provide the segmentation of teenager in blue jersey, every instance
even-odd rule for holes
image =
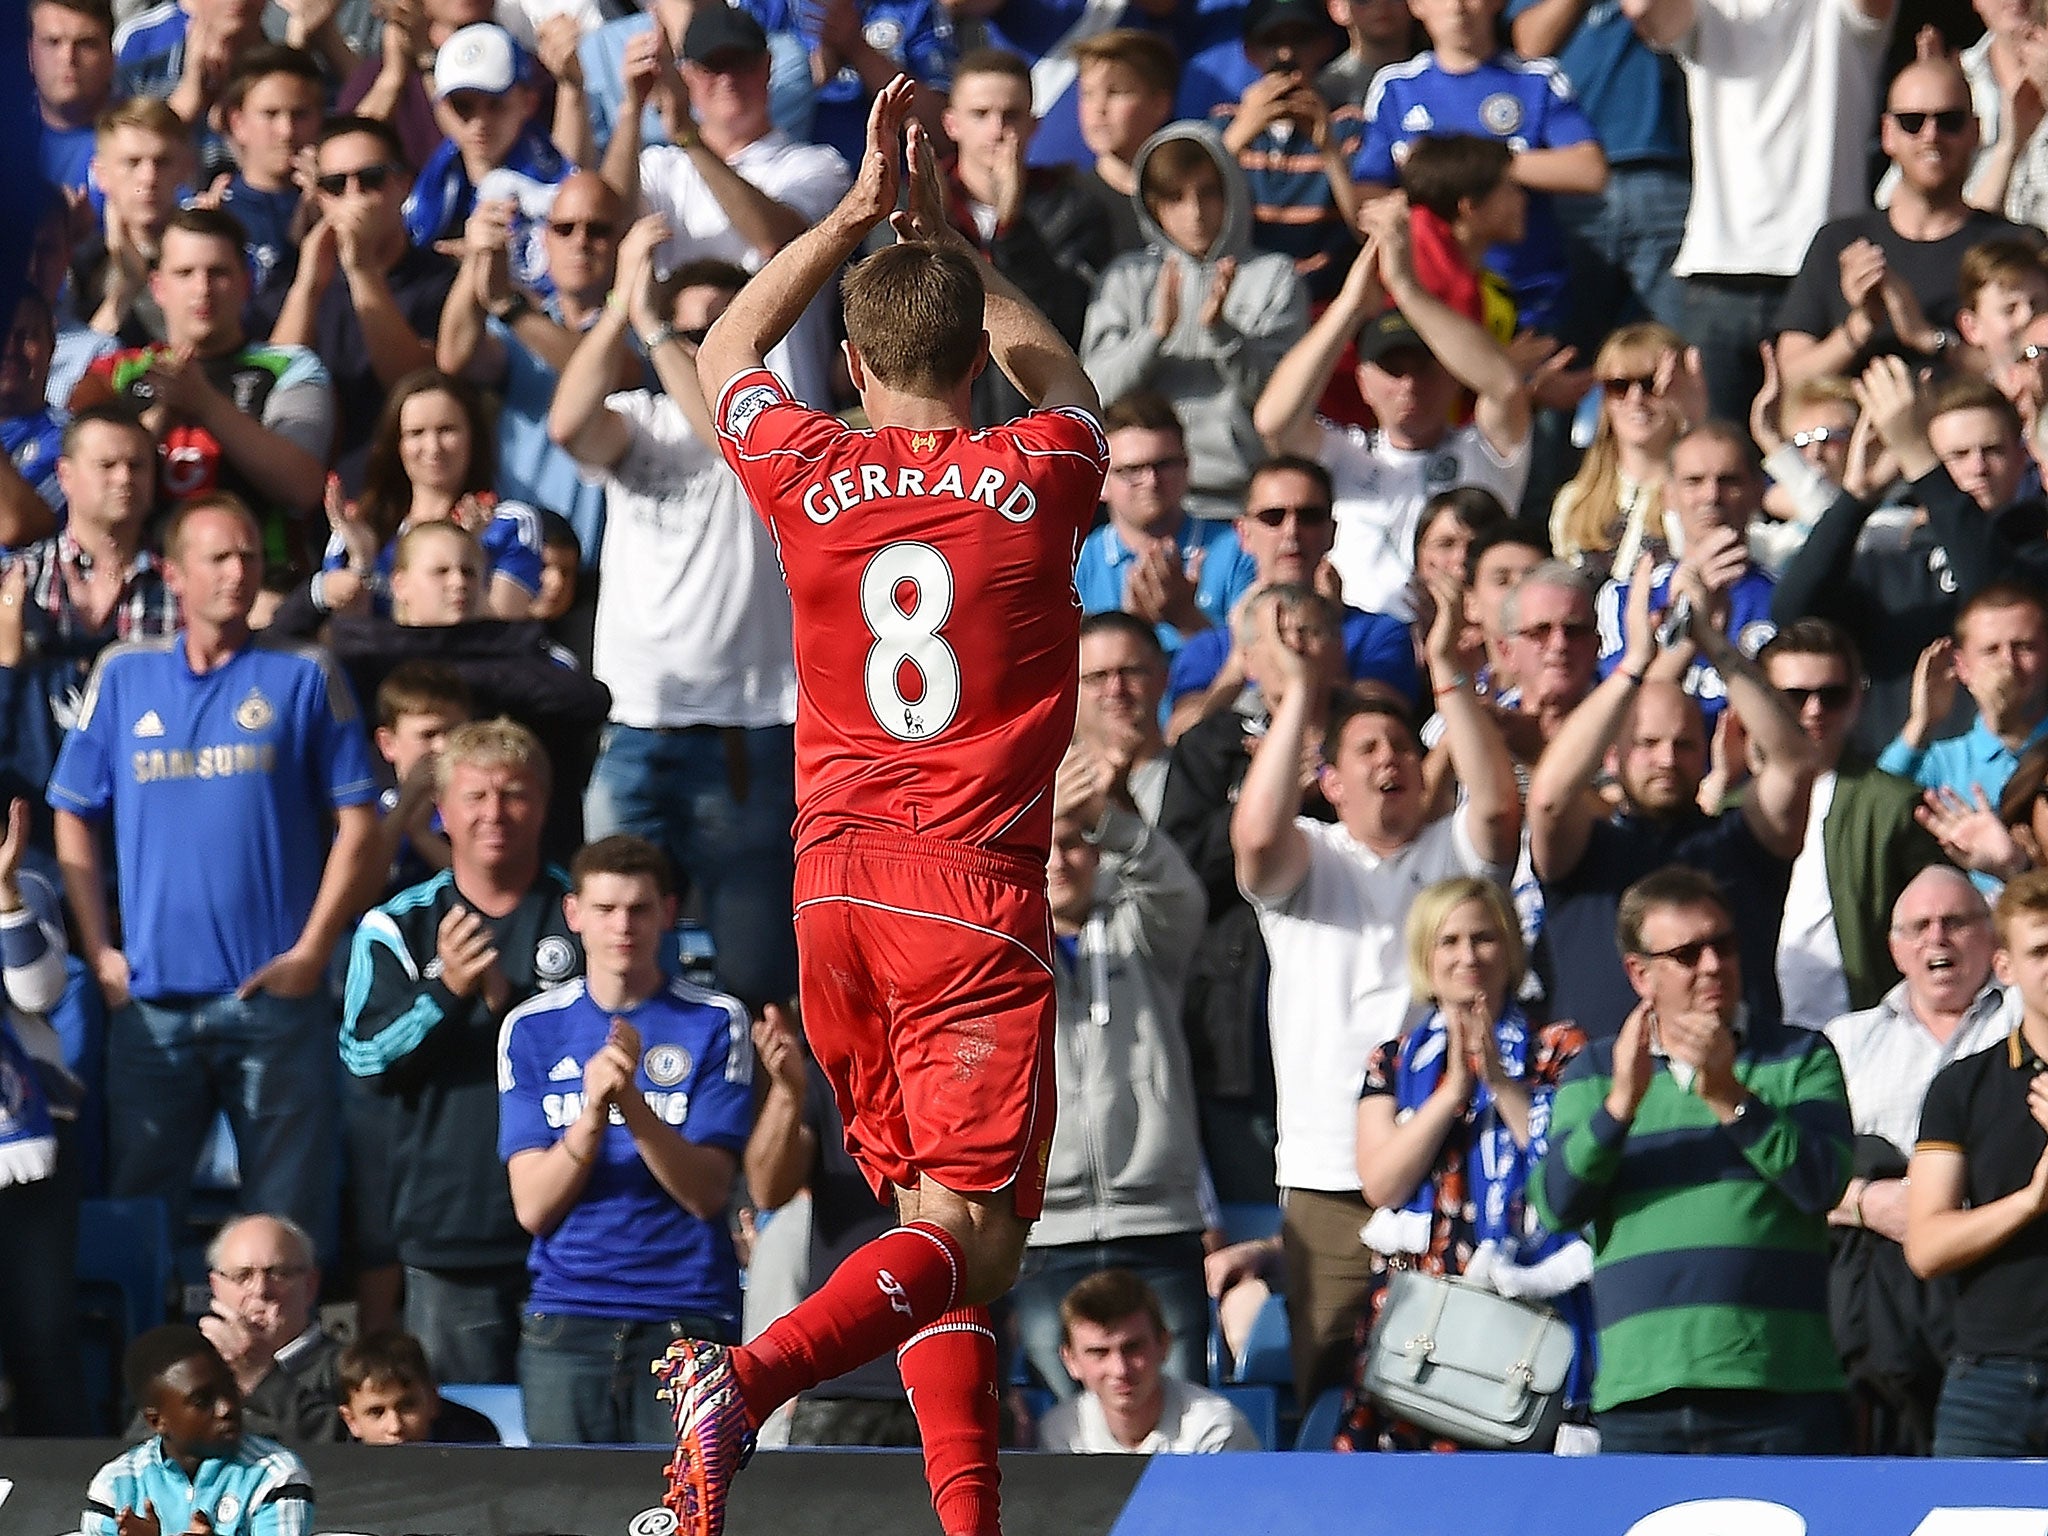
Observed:
[[[83,956],[97,976],[110,1008],[108,1081],[112,1194],[161,1196],[181,1223],[195,1159],[218,1110],[225,1108],[237,1139],[247,1208],[291,1215],[327,1254],[335,1244],[338,1140],[332,1002],[323,984],[327,963],[373,870],[378,845],[375,780],[354,697],[323,651],[263,644],[247,621],[262,582],[261,538],[253,514],[234,496],[217,492],[182,505],[165,531],[164,578],[183,606],[184,628],[162,639],[113,646],[100,657],[49,782],[57,845]],[[98,825],[111,817],[121,945],[110,926]]]
[[[97,116],[110,103],[114,68],[112,45],[113,17],[105,0],[37,0],[29,6],[29,61],[41,124],[40,167],[45,181],[70,193],[84,192],[93,151]]]
[[[652,1366],[678,1337],[736,1342],[740,1302],[739,1269],[724,1214],[752,1121],[752,1036],[747,1012],[736,999],[663,974],[660,956],[677,908],[667,859],[646,840],[620,833],[588,845],[575,857],[565,911],[586,952],[585,977],[535,998],[509,1015],[499,1039],[499,1153],[506,1159],[515,1211],[534,1239],[529,1262],[533,1283],[521,1335],[519,1370],[530,1436],[539,1443],[659,1442],[672,1432],[670,1411],[656,1396]]]
[[[1550,194],[1598,194],[1606,183],[1607,163],[1592,126],[1572,95],[1570,83],[1550,60],[1528,61],[1496,48],[1495,31],[1501,0],[1412,0],[1411,7],[1430,39],[1430,50],[1380,71],[1365,101],[1365,137],[1353,169],[1368,198],[1396,186],[1407,145],[1431,134],[1468,133],[1504,140],[1515,151],[1512,178],[1530,192],[1525,236],[1517,245],[1492,250],[1487,263],[1508,283],[1525,327],[1554,335],[1569,316],[1567,255]]]
[[[1775,583],[1769,573],[1749,559],[1746,536],[1751,519],[1761,514],[1763,482],[1748,435],[1730,424],[1710,420],[1681,437],[1672,449],[1666,490],[1683,536],[1683,561],[1663,561],[1652,573],[1651,610],[1662,611],[1682,563],[1700,571],[1727,611],[1715,621],[1744,656],[1753,659],[1778,630],[1770,615]],[[1686,653],[1681,685],[1698,703],[1710,735],[1728,703],[1726,681],[1689,640],[1680,642]],[[1599,673],[1606,678],[1620,663],[1624,648],[1623,616],[1627,611],[1629,582],[1618,577],[1601,588],[1597,608],[1600,636]]]

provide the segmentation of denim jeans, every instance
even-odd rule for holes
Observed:
[[[404,1319],[406,1330],[419,1339],[437,1380],[448,1384],[509,1383],[516,1380],[520,1320],[531,1278],[524,1264],[455,1269],[429,1269],[406,1265]]]
[[[176,1233],[183,1226],[196,1159],[218,1111],[225,1110],[233,1131],[242,1175],[241,1205],[245,1211],[287,1214],[310,1233],[323,1263],[332,1261],[337,1243],[339,1167],[337,1009],[323,987],[307,997],[135,999],[110,1016],[107,1076],[111,1148],[111,1194],[164,1198]]]
[[[91,1424],[80,1351],[76,1273],[80,1195],[80,1163],[75,1130],[68,1122],[58,1122],[58,1165],[48,1178],[0,1187],[0,1354],[0,1364],[14,1388],[13,1433],[18,1436],[84,1437],[112,1427]]]
[[[1611,329],[1646,316],[1682,332],[1685,320],[1685,289],[1671,269],[1682,239],[1692,186],[1685,170],[1655,163],[1613,167],[1604,193],[1596,196],[1559,196],[1553,202],[1564,231],[1578,310],[1572,335],[1561,338],[1581,347],[1581,365],[1590,366],[1599,343]],[[1609,302],[1595,302],[1594,295],[1612,296]]]
[[[1933,1453],[1937,1457],[2038,1457],[2048,1454],[2048,1362],[2020,1357],[1958,1357],[1949,1363],[1935,1415]]]
[[[1603,1453],[1838,1456],[1848,1451],[1846,1400],[1840,1395],[1717,1390],[1671,1391],[1595,1415]]]
[[[696,1338],[735,1343],[734,1330],[715,1319],[692,1315],[654,1321],[527,1311],[521,1323],[518,1363],[529,1437],[536,1444],[670,1444],[675,1434],[671,1410],[657,1395],[653,1366],[676,1338]]]
[[[1724,277],[1712,275],[1685,279],[1685,323],[1680,328],[1689,344],[1699,349],[1707,384],[1709,416],[1736,423],[1746,423],[1751,403],[1763,384],[1759,342],[1776,335],[1776,313],[1791,279],[1771,277]]]
[[[1062,1401],[1079,1391],[1060,1360],[1061,1333],[1060,1304],[1074,1284],[1103,1268],[1127,1268],[1155,1290],[1172,1336],[1165,1369],[1190,1383],[1206,1382],[1209,1317],[1200,1234],[1186,1233],[1103,1242],[1026,1248],[1018,1280],[1009,1295],[1027,1361],[1041,1381]]]
[[[613,724],[606,727],[585,800],[586,832],[591,841],[619,831],[637,834],[665,849],[682,881],[698,890],[715,947],[719,984],[754,1008],[791,997],[797,985],[793,917],[794,730],[785,726],[730,732],[714,727],[649,730]],[[735,796],[735,778],[741,779],[744,797]]]

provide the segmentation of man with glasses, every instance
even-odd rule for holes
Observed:
[[[1335,540],[1333,487],[1329,471],[1315,459],[1283,454],[1255,467],[1248,482],[1244,511],[1235,521],[1236,539],[1254,567],[1253,585],[1260,587],[1282,582],[1311,588]],[[1175,737],[1194,723],[1230,707],[1247,682],[1244,656],[1226,625],[1190,637],[1173,658],[1167,697],[1175,705],[1171,723]],[[1421,691],[1410,628],[1398,619],[1345,606],[1341,609],[1342,647],[1349,678],[1378,680],[1418,704]],[[1116,444],[1112,440],[1112,476]]]
[[[1161,646],[1172,657],[1188,640],[1227,621],[1235,603],[1252,584],[1255,569],[1229,524],[1190,516],[1182,503],[1188,487],[1188,461],[1182,422],[1165,396],[1146,389],[1121,396],[1104,410],[1102,421],[1111,451],[1103,495],[1110,517],[1082,543],[1074,580],[1085,614],[1120,609],[1155,625]]]
[[[744,270],[715,260],[688,262],[664,285],[654,267],[670,226],[651,214],[628,230],[618,255],[618,304],[601,307],[563,369],[548,420],[550,434],[607,496],[592,670],[612,691],[612,709],[584,804],[589,838],[630,831],[664,849],[681,880],[698,889],[715,948],[720,985],[755,1008],[786,1001],[797,985],[792,921],[795,679],[789,600],[768,532],[720,457],[695,362],[698,343],[748,279]],[[662,388],[619,390],[620,369],[634,364],[628,330],[639,337]]]
[[[547,437],[546,420],[562,368],[603,307],[615,281],[619,238],[624,234],[624,208],[616,193],[594,172],[577,171],[562,180],[542,227],[550,291],[543,295],[513,281],[507,248],[514,210],[510,199],[481,203],[465,224],[462,271],[441,313],[434,355],[437,367],[495,390],[502,400],[497,418],[497,490],[506,497],[560,512],[572,522],[586,556],[594,560],[603,526],[604,489],[580,476],[574,458]],[[647,381],[647,366],[636,356],[622,356],[613,377],[614,389],[638,389]]]
[[[1766,679],[1793,712],[1819,758],[1803,839],[1793,863],[1779,934],[1776,965],[1783,1015],[1787,1022],[1814,1029],[1851,1010],[1875,1008],[1900,979],[1895,948],[1884,941],[1897,899],[1918,872],[1941,861],[1941,848],[1913,816],[1919,800],[1913,785],[1880,769],[1849,746],[1865,693],[1858,651],[1846,632],[1824,620],[1802,618],[1779,633],[1758,657]]]
[[[323,1329],[315,1312],[321,1278],[307,1234],[292,1220],[267,1213],[238,1217],[222,1227],[207,1250],[211,1306],[199,1325],[234,1375],[243,1397],[244,1430],[292,1444],[345,1442],[349,1437],[339,1417],[338,1360],[344,1346]]]
[[[1776,1016],[1775,951],[1790,862],[1801,846],[1817,755],[1788,706],[1720,627],[1715,612],[1724,568],[1711,561],[1701,569],[1684,563],[1672,580],[1672,592],[1691,603],[1690,643],[1660,649],[1647,590],[1632,591],[1625,615],[1625,643],[1617,665],[1566,719],[1536,765],[1528,789],[1528,826],[1533,870],[1542,883],[1554,1017],[1573,1019],[1597,1039],[1627,1014],[1633,990],[1612,945],[1617,904],[1629,885],[1669,863],[1693,864],[1723,881],[1741,907],[1750,1006]],[[1754,773],[1741,806],[1711,814],[1699,801],[1708,766],[1708,739],[1698,704],[1673,681],[1693,643],[1726,681],[1730,706],[1746,734]],[[1622,806],[1616,811],[1590,789],[1603,765],[1621,786]]]
[[[1634,998],[1619,1033],[1589,1045],[1571,1064],[1555,1098],[1549,1149],[1529,1187],[1534,1207],[1552,1230],[1589,1229],[1600,1343],[1593,1407],[1603,1452],[1826,1455],[1847,1449],[1844,1383],[1828,1321],[1829,1217],[1850,1177],[1851,1121],[1840,1064],[1828,1039],[1745,1003],[1735,898],[1699,870],[1675,864],[1632,884],[1619,901],[1615,933]]]
[[[1168,769],[1167,744],[1160,727],[1160,704],[1167,682],[1167,658],[1150,624],[1119,609],[1084,617],[1080,632],[1080,667],[1073,757],[1083,760],[1111,788],[1119,803],[1133,806],[1147,827],[1158,823]]]
[[[1882,120],[1881,143],[1899,176],[1888,208],[1861,211],[1825,224],[1815,235],[1778,313],[1778,361],[1788,382],[1857,372],[1874,356],[1899,353],[1914,363],[1956,364],[1964,348],[1955,328],[1960,270],[1967,251],[1989,239],[2025,239],[2038,246],[2040,234],[1969,205],[1963,197],[1979,135],[1968,82],[1952,59],[1938,58],[1911,62],[1893,79]]]
[[[328,119],[315,142],[317,176],[312,191],[318,216],[299,249],[287,283],[276,283],[257,303],[273,315],[272,339],[313,348],[326,363],[335,386],[338,414],[333,463],[350,495],[359,492],[371,437],[388,394],[401,378],[434,362],[431,337],[455,279],[455,265],[434,250],[408,242],[402,210],[412,183],[399,139],[388,123],[359,116]]]
[[[1913,878],[1900,895],[1889,919],[1888,950],[1902,979],[1873,1006],[1832,1019],[1824,1028],[1842,1063],[1856,1139],[1853,1176],[1829,1222],[1835,1229],[1835,1334],[1859,1407],[1859,1450],[1875,1454],[1927,1455],[1940,1373],[1953,1327],[1952,1294],[1925,1286],[1909,1270],[1901,1247],[1907,1232],[1907,1169],[1928,1088],[1943,1067],[1998,1044],[2019,1020],[2018,999],[1992,977],[1994,942],[1990,911],[1982,895],[1953,867],[1935,863]]]

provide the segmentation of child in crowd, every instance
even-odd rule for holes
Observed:
[[[1264,453],[1252,421],[1252,406],[1279,360],[1307,329],[1306,295],[1287,256],[1252,249],[1250,200],[1239,168],[1217,133],[1207,126],[1177,123],[1156,135],[1138,152],[1134,204],[1148,240],[1147,249],[1117,258],[1106,269],[1085,327],[1080,358],[1105,401],[1142,389],[1157,391],[1172,403],[1185,426],[1189,485],[1184,507],[1198,517],[1231,517],[1238,513],[1248,470]]]
[[[92,1479],[80,1525],[81,1536],[133,1536],[148,1531],[226,1536],[301,1536],[313,1526],[313,1493],[309,1473],[296,1455],[275,1441],[242,1432],[242,1396],[234,1376],[208,1338],[195,1325],[170,1324],[147,1331],[131,1343],[124,1360],[124,1377],[152,1436],[106,1463]]]
[[[2048,272],[2036,247],[2020,240],[1996,239],[1971,247],[1959,266],[1957,329],[1966,343],[1983,355],[1985,372],[2016,403],[2034,375],[2022,366],[2026,331],[2036,316],[2048,312]]]
[[[1133,28],[1113,28],[1077,43],[1071,51],[1078,68],[1079,132],[1093,162],[1080,168],[1080,183],[1102,207],[1109,222],[1113,255],[1141,250],[1146,242],[1133,201],[1136,190],[1135,158],[1142,145],[1172,118],[1178,59],[1171,41],[1158,34]]]
[[[393,877],[386,890],[395,893],[449,867],[450,853],[435,810],[435,764],[448,733],[472,717],[471,693],[459,677],[447,667],[417,660],[399,665],[380,684],[376,697],[378,724],[373,738],[379,753],[392,770],[396,786],[385,791],[381,803]]]
[[[1411,204],[1411,236],[1418,275],[1424,286],[1456,310],[1483,325],[1505,346],[1516,332],[1516,306],[1504,280],[1486,265],[1488,249],[1520,243],[1526,231],[1528,197],[1512,176],[1513,150],[1501,140],[1460,133],[1416,139],[1400,169],[1400,180]]]
[[[388,1330],[359,1339],[344,1350],[338,1362],[342,1420],[357,1443],[380,1446],[422,1443],[453,1444],[500,1444],[502,1437],[485,1414],[440,1396],[419,1340],[401,1330]]]
[[[478,539],[454,521],[418,523],[401,534],[396,542],[390,579],[392,620],[403,627],[446,627],[484,617],[483,596],[488,557]]]

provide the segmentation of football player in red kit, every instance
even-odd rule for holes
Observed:
[[[1053,777],[1073,731],[1080,613],[1071,575],[1107,469],[1096,395],[1076,357],[1049,322],[947,225],[931,145],[915,121],[907,128],[911,205],[891,219],[901,241],[861,261],[842,282],[849,368],[872,426],[860,431],[795,401],[761,359],[896,204],[910,83],[901,76],[876,97],[857,181],[833,213],[774,258],[740,293],[703,342],[697,361],[725,455],[773,533],[792,600],[799,695],[796,913],[803,1025],[845,1118],[849,1147],[882,1196],[895,1195],[904,1223],[850,1256],[819,1290],[744,1348],[682,1340],[660,1366],[678,1421],[669,1499],[685,1536],[717,1536],[727,1487],[763,1418],[784,1401],[893,1347],[919,1424],[935,1507],[946,1536],[997,1534],[997,1350],[986,1307],[1014,1281],[1029,1224],[1040,1210],[1052,1130],[1053,953],[1045,889]],[[974,377],[992,360],[1038,408],[1007,426],[974,430],[968,403]]]

